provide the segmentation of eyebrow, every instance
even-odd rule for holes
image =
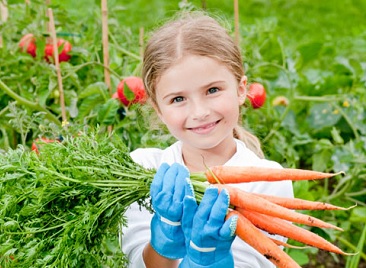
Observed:
[[[226,83],[226,81],[224,80],[216,80],[218,81],[209,82],[209,83],[204,85],[199,88],[201,90],[209,88],[213,86],[213,85]],[[179,96],[184,94],[184,90],[180,90],[178,91],[169,93],[161,99],[169,99],[173,96]]]

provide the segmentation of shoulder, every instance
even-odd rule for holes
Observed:
[[[272,182],[252,182],[239,185],[235,185],[249,192],[254,192],[278,196],[289,197],[293,197],[293,189],[292,182],[288,180],[284,181]],[[253,166],[267,168],[274,168],[283,169],[282,165],[277,162],[267,159],[260,159],[257,155],[247,148],[243,142],[238,140],[237,143],[237,156],[234,161],[229,164],[233,166],[235,165],[242,166]]]
[[[247,148],[244,142],[240,140],[236,140],[237,146],[237,150],[235,162],[236,165],[247,166],[257,166],[275,168],[282,168],[282,166],[277,162],[271,160],[259,158],[254,152]]]
[[[164,149],[158,148],[139,148],[131,152],[130,154],[133,160],[137,163],[147,168],[157,168],[164,162],[171,164],[175,162],[182,163],[181,144],[180,142],[177,142]]]
[[[130,153],[132,159],[137,163],[145,167],[146,168],[155,168],[161,157],[163,150],[158,148],[138,148]]]

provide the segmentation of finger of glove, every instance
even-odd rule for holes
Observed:
[[[193,196],[191,197],[195,198],[195,194],[193,186],[191,181],[190,178],[186,178],[186,182],[185,193],[186,196]]]
[[[152,200],[153,208],[157,211],[164,217],[170,220],[175,221],[180,221],[182,213],[182,200],[175,200],[174,196],[175,192],[175,187],[176,177],[178,173],[179,165],[175,164],[166,168],[166,164],[162,164],[165,165],[159,169],[157,175],[157,181],[161,186],[160,191],[155,194],[155,196],[152,196]],[[159,171],[162,170],[162,172]]]
[[[218,190],[219,189],[215,188],[208,187],[205,191],[201,201],[198,207],[196,214],[194,218],[194,224],[193,228],[197,230],[202,230],[203,228],[206,224],[209,218],[211,212],[212,206],[218,197]]]
[[[213,227],[216,226],[222,226],[224,223],[227,212],[230,202],[230,197],[228,191],[224,188],[219,194],[216,200],[212,205],[212,208],[209,217],[208,221],[208,225]]]
[[[232,239],[235,235],[236,230],[237,226],[238,217],[239,216],[235,215],[233,216],[232,216],[228,219],[225,222],[219,232],[220,237],[224,239]]]
[[[163,163],[158,169],[154,177],[150,187],[150,195],[154,201],[154,197],[162,190],[163,184],[163,179],[165,174],[170,167],[167,163]]]
[[[174,183],[175,183],[174,187],[173,200],[176,203],[181,203],[186,193],[187,182],[187,178],[189,178],[189,173],[187,169],[183,166],[177,163],[176,163],[172,165],[172,168],[176,168],[177,170]]]
[[[162,191],[167,193],[171,193],[173,194],[175,190],[176,178],[178,174],[179,168],[178,164],[174,164],[170,166],[170,167],[166,172],[164,175],[163,180],[162,187]]]
[[[192,197],[190,196],[186,196],[183,201],[183,210],[181,223],[182,227],[185,237],[186,241],[189,241],[191,236],[193,220],[198,207],[196,200]]]
[[[182,208],[183,204],[181,203],[173,203],[173,195],[172,193],[160,192],[153,201],[153,207],[155,211],[165,218],[166,218],[172,221],[176,221],[177,222],[181,220],[182,214]]]

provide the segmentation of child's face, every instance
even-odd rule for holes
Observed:
[[[191,55],[187,55],[178,61],[161,76],[156,85],[157,111],[161,119],[166,125],[172,135],[185,144],[200,149],[211,149],[230,139],[233,140],[233,128],[238,124],[239,107],[245,100],[245,88],[246,80],[244,76],[242,81],[238,84],[234,76],[226,66],[213,59],[207,57]]]

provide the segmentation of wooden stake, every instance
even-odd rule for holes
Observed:
[[[108,9],[107,0],[101,0],[102,23],[102,38],[103,52],[104,72],[105,83],[107,86],[109,90],[110,95],[112,96],[112,92],[110,75],[109,66],[109,55],[108,28]],[[113,130],[113,126],[109,125],[107,128],[109,133]]]
[[[201,5],[203,10],[206,10],[207,9],[207,5],[206,0],[201,0]]]
[[[55,26],[53,25],[52,27],[49,16],[48,7],[51,3],[51,0],[46,0],[45,3],[47,9],[46,14],[46,18],[47,16],[49,20],[46,23],[46,32],[49,33],[51,32],[51,28]],[[50,37],[48,37],[46,38],[48,42],[46,43],[51,42],[52,38]]]
[[[1,22],[5,23],[6,22],[8,18],[8,14],[7,1],[5,0],[1,1],[0,2],[0,10]],[[3,46],[3,37],[1,33],[0,35],[0,48],[4,47]]]
[[[111,83],[110,79],[109,64],[109,59],[108,38],[108,13],[107,0],[102,0],[101,4],[102,10],[102,34],[103,50],[104,70],[105,82],[109,89],[109,92],[111,96],[112,94]]]
[[[62,125],[67,125],[67,120],[65,103],[64,96],[63,86],[61,72],[59,60],[59,56],[58,49],[56,33],[54,22],[53,13],[51,8],[48,8],[47,11],[49,19],[50,33],[52,41],[53,47],[53,54],[57,75],[58,83],[60,95],[60,102],[62,117]]]
[[[234,0],[234,16],[235,34],[235,42],[238,47],[240,46],[240,40],[239,23],[239,2],[238,0]]]
[[[139,34],[139,41],[140,51],[140,55],[141,59],[143,59],[144,49],[144,28],[142,27],[140,27]]]

